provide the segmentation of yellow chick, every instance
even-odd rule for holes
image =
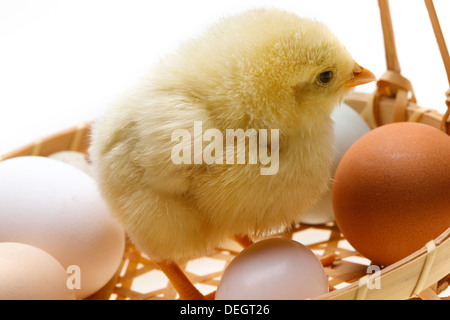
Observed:
[[[261,9],[250,11],[222,20],[198,38],[182,45],[175,53],[164,58],[137,87],[122,98],[95,124],[90,152],[96,171],[99,186],[114,215],[125,227],[129,236],[140,249],[161,266],[180,294],[181,298],[194,299],[202,297],[177,266],[176,262],[205,254],[228,237],[236,236],[243,240],[263,235],[288,227],[316,202],[327,189],[333,155],[333,127],[330,113],[352,87],[376,80],[372,73],[356,64],[346,49],[324,24],[277,9]]]

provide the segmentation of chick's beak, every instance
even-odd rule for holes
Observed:
[[[369,83],[376,80],[376,78],[374,74],[370,71],[362,67],[355,63],[355,66],[353,72],[353,77],[344,83],[345,87],[349,88],[364,84]]]

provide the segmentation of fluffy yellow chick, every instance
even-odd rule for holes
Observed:
[[[90,152],[96,169],[99,186],[114,215],[125,227],[129,236],[140,249],[160,264],[183,298],[200,298],[194,287],[177,285],[185,280],[174,262],[202,255],[228,237],[237,235],[255,237],[288,227],[316,202],[327,188],[333,155],[333,127],[330,115],[333,109],[352,87],[375,80],[373,74],[356,64],[345,48],[324,24],[275,9],[262,9],[250,11],[222,20],[197,39],[185,44],[158,64],[136,89],[125,95],[95,124]],[[261,169],[270,165],[262,163],[229,164],[224,148],[222,162],[208,163],[194,154],[194,148],[183,149],[191,162],[174,163],[172,154],[180,139],[173,141],[173,132],[189,132],[193,146],[207,147],[207,138],[194,134],[194,123],[201,124],[204,134],[209,128],[223,133],[223,145],[225,149],[227,129],[255,130],[257,138],[261,139],[260,128],[268,131],[267,150],[260,146],[260,150],[272,156],[278,155],[279,159],[272,158],[274,171],[263,175]],[[249,142],[235,152],[244,151],[248,160],[254,150],[250,150]],[[218,149],[213,156],[221,155]]]

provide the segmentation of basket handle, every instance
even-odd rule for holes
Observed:
[[[413,119],[407,119],[407,107],[410,102],[417,103],[413,88],[411,82],[406,78],[401,75],[401,70],[397,54],[393,29],[388,0],[378,0],[382,25],[387,67],[387,71],[382,75],[377,82],[377,90],[373,93],[372,98],[369,104],[361,114],[372,128],[382,125],[380,118],[380,97],[385,96],[395,98],[393,118],[391,122],[414,121]],[[432,0],[425,0],[426,5],[430,18],[439,48],[441,53],[450,85],[450,58],[434,7]],[[450,88],[446,93],[446,100],[447,110],[442,119],[441,124],[441,130],[450,135]]]
[[[398,59],[395,41],[393,29],[392,19],[391,18],[389,4],[388,0],[379,0],[378,2],[380,11],[381,21],[384,41],[387,69],[399,73],[401,72],[400,65]]]
[[[445,41],[440,25],[433,2],[432,0],[425,0],[425,4],[428,12],[433,29],[440,52],[443,60],[448,79],[450,86],[450,57]],[[446,99],[447,111],[443,117],[441,124],[441,130],[442,130],[450,135],[450,88],[446,93]]]
[[[406,78],[402,76],[396,48],[393,27],[388,0],[378,0],[384,41],[387,69],[385,73],[381,75],[377,82],[377,89],[374,93],[369,107],[371,110],[365,112],[366,117],[373,117],[369,120],[375,127],[381,125],[379,105],[380,97],[385,96],[395,98],[393,119],[392,122],[401,122],[407,120],[407,107],[410,102],[416,103],[416,99],[411,82]]]

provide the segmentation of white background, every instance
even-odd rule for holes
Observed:
[[[275,0],[270,1],[232,0],[223,1],[201,0],[181,1],[117,0],[0,0],[0,155],[31,142],[82,122],[95,119],[115,98],[133,85],[159,57],[175,49],[180,42],[193,37],[219,18],[251,8],[272,6],[292,11],[301,16],[315,18],[328,24],[349,49],[358,63],[380,76],[386,68],[378,5],[376,0]],[[423,0],[390,0],[400,64],[404,75],[413,82],[419,105],[437,110],[443,113],[445,109],[445,92],[449,86]],[[446,41],[450,44],[450,0],[434,0]],[[371,92],[375,88],[374,83],[360,87],[358,91]]]

